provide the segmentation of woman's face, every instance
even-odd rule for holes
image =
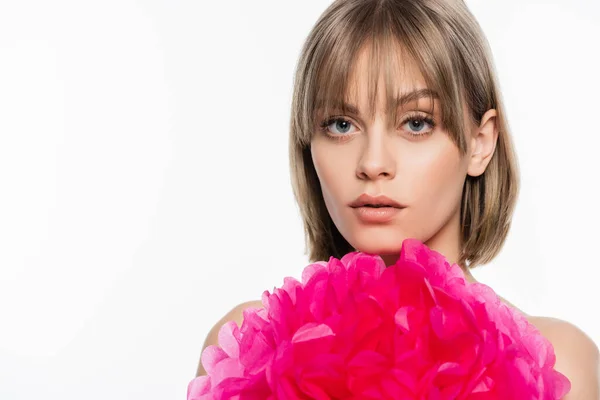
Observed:
[[[469,153],[463,157],[441,125],[440,104],[435,100],[434,114],[430,113],[433,105],[427,96],[398,107],[398,121],[387,129],[383,91],[379,90],[377,96],[378,102],[374,120],[368,120],[363,116],[368,104],[366,75],[367,61],[364,51],[358,60],[351,79],[351,96],[345,102],[358,107],[358,114],[346,114],[318,115],[318,124],[331,117],[339,118],[330,122],[324,129],[319,126],[311,142],[312,159],[320,182],[324,200],[331,218],[342,235],[357,250],[382,256],[388,265],[394,262],[405,238],[416,238],[446,255],[449,260],[458,256],[460,229],[460,210],[462,190],[467,173],[480,174]],[[375,197],[384,196],[401,206],[377,208],[352,204],[363,194]],[[417,86],[400,87],[400,93],[426,88],[423,78],[416,68],[403,73]],[[469,149],[478,144],[474,137]],[[384,83],[380,80],[377,88],[382,88]],[[377,202],[368,199],[367,203]]]

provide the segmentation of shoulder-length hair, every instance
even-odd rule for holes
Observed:
[[[292,186],[304,224],[306,247],[311,262],[342,256],[353,249],[336,228],[325,206],[318,178],[311,158],[310,142],[315,130],[317,109],[326,110],[344,103],[350,72],[363,45],[369,45],[369,88],[375,88],[381,66],[386,72],[387,104],[391,106],[394,93],[390,72],[392,56],[401,52],[419,67],[428,87],[438,93],[443,125],[463,156],[467,152],[466,127],[462,112],[467,106],[472,122],[479,124],[486,111],[493,108],[497,111],[498,140],[493,156],[484,173],[478,177],[466,176],[461,203],[461,254],[458,264],[471,268],[489,262],[502,248],[509,230],[519,188],[518,167],[489,45],[477,21],[462,0],[335,0],[322,14],[308,35],[301,52],[295,72],[290,125],[289,149]],[[370,105],[376,101],[376,90],[369,89]],[[396,109],[389,108],[394,120]]]

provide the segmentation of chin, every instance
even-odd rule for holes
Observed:
[[[408,237],[398,232],[396,226],[396,232],[392,233],[386,230],[382,230],[379,232],[369,232],[364,230],[360,233],[355,233],[352,237],[352,242],[350,242],[354,248],[365,253],[381,255],[392,254],[399,254],[401,249],[403,240]]]

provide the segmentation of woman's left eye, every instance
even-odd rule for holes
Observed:
[[[402,126],[407,125],[408,127],[408,134],[414,136],[422,136],[427,135],[433,132],[433,128],[435,127],[435,123],[432,118],[422,115],[411,115],[404,120]],[[428,130],[424,128],[424,124],[431,126]]]

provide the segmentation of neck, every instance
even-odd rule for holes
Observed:
[[[460,215],[457,211],[446,224],[432,237],[424,243],[431,249],[436,251],[444,255],[450,264],[455,264],[460,257]],[[381,257],[387,266],[395,264],[399,257],[399,254],[383,254]],[[467,281],[471,283],[477,282],[467,267],[463,264],[459,264],[464,274]]]

